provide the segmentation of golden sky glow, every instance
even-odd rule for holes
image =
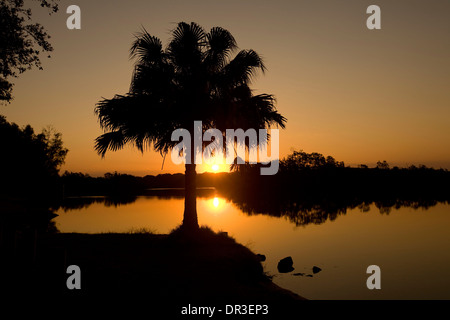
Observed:
[[[286,156],[293,148],[330,155],[351,165],[365,163],[370,165],[381,159],[402,166],[422,163],[430,166],[450,168],[450,61],[450,1],[427,1],[385,0],[249,1],[75,1],[81,9],[81,30],[67,30],[66,25],[66,8],[74,2],[62,0],[58,14],[49,16],[45,10],[35,9],[33,17],[47,28],[55,49],[50,60],[43,57],[43,71],[28,71],[15,80],[14,101],[9,105],[0,107],[0,113],[7,116],[7,120],[22,125],[29,124],[38,130],[50,124],[62,133],[65,144],[70,150],[63,170],[86,172],[95,175],[113,171],[142,175],[184,171],[183,167],[173,165],[168,156],[161,171],[162,157],[151,150],[143,155],[130,147],[118,152],[109,152],[103,160],[93,151],[94,140],[101,132],[93,111],[96,103],[103,97],[126,93],[130,84],[133,62],[129,60],[128,53],[134,34],[143,26],[166,44],[171,29],[180,21],[194,21],[208,30],[214,26],[224,27],[234,35],[240,49],[253,49],[264,57],[268,71],[252,84],[257,93],[271,93],[277,97],[278,109],[288,120],[286,129],[280,133],[280,157]],[[374,3],[381,7],[382,30],[366,29],[366,7]],[[199,170],[211,170],[211,166]]]

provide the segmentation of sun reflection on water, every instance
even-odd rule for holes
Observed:
[[[225,210],[226,204],[225,206],[226,202],[225,199],[218,197],[214,197],[207,200],[207,211],[211,212],[209,213],[218,214]]]

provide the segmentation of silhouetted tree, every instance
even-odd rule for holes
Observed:
[[[2,154],[0,158],[0,178],[1,184],[0,188],[2,192],[11,194],[20,195],[41,194],[54,185],[55,181],[58,177],[60,167],[64,162],[68,150],[64,148],[60,133],[51,128],[44,129],[41,134],[35,134],[33,128],[29,125],[21,129],[16,124],[7,122],[5,116],[0,116],[0,142]]]
[[[172,32],[172,38],[164,50],[161,40],[145,31],[137,35],[131,49],[131,57],[136,58],[136,62],[130,90],[127,94],[100,101],[95,109],[105,133],[97,138],[95,148],[100,155],[104,156],[107,150],[119,150],[126,144],[132,144],[142,151],[150,145],[162,154],[170,151],[177,142],[170,141],[174,129],[185,128],[194,136],[194,121],[199,120],[203,121],[203,130],[215,127],[224,133],[227,128],[257,129],[276,124],[284,128],[286,119],[277,112],[273,95],[266,94],[254,95],[250,88],[251,80],[258,70],[266,70],[261,58],[254,50],[241,50],[232,58],[233,52],[237,49],[236,42],[231,33],[221,27],[214,27],[208,33],[197,24],[180,22]],[[185,164],[185,206],[183,226],[197,228],[198,224],[196,206],[196,173],[195,164]],[[192,138],[191,159],[194,159],[195,151]]]
[[[377,163],[376,168],[380,169],[384,169],[385,170],[390,168],[389,164],[384,160],[383,162],[379,161]]]
[[[280,169],[286,171],[295,171],[305,169],[333,168],[344,167],[344,162],[340,161],[336,161],[331,155],[326,157],[319,153],[315,152],[311,153],[307,153],[302,150],[299,151],[294,151],[286,157],[280,161]]]
[[[30,23],[32,14],[31,10],[24,7],[24,0],[2,0],[0,3],[0,97],[0,101],[10,102],[12,99],[12,90],[13,84],[7,79],[10,77],[15,77],[34,66],[42,70],[39,54],[42,52],[50,52],[54,50],[48,41],[50,37],[44,29],[39,23]],[[55,0],[39,0],[41,6],[49,9],[50,13],[57,12],[58,6]]]

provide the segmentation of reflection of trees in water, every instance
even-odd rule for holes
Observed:
[[[85,209],[94,204],[103,204],[107,207],[118,207],[118,206],[130,204],[136,201],[137,196],[128,195],[121,197],[112,197],[104,196],[94,197],[75,197],[65,198],[56,209],[60,208],[65,212],[72,210],[76,210]]]
[[[345,214],[350,207],[346,205],[340,205],[330,202],[318,203],[316,204],[298,200],[298,201],[279,202],[269,200],[252,202],[241,199],[237,199],[229,198],[240,210],[249,215],[264,214],[275,217],[284,217],[293,223],[297,226],[311,224],[320,224],[328,220],[333,221],[340,215]]]
[[[65,212],[72,210],[76,210],[88,208],[91,205],[97,203],[101,203],[105,202],[105,201],[104,197],[81,197],[79,198],[67,198],[62,201],[60,205],[55,208],[58,209],[60,208]]]
[[[348,210],[357,209],[362,212],[368,212],[372,206],[376,207],[380,214],[390,214],[393,209],[395,210],[405,207],[416,209],[422,209],[426,210],[440,203],[450,203],[445,200],[419,199],[383,199],[379,200],[347,199],[343,197],[336,199],[312,199],[285,197],[279,197],[274,193],[271,195],[261,196],[254,193],[250,194],[243,192],[236,193],[222,192],[212,189],[198,189],[198,198],[211,198],[215,196],[222,196],[230,201],[248,216],[262,214],[286,219],[298,226],[312,224],[321,224],[327,221],[334,221],[338,216],[346,214]],[[80,197],[66,198],[57,209],[61,208],[65,211],[84,209],[94,204],[103,204],[107,207],[116,207],[133,203],[137,200],[138,196],[114,197],[107,196],[103,197]],[[148,192],[146,196],[148,198],[168,200],[175,199],[179,200],[184,198],[184,189],[156,189]]]
[[[340,215],[346,214],[348,209],[358,209],[363,212],[369,211],[371,207],[376,207],[381,214],[388,214],[394,209],[399,209],[403,207],[428,209],[439,203],[448,203],[450,199],[450,172],[443,170],[435,170],[427,167],[402,169],[390,169],[386,163],[380,163],[377,168],[370,169],[366,166],[359,168],[346,167],[330,158],[326,158],[318,154],[307,154],[303,152],[295,152],[292,156],[280,162],[280,171],[275,176],[260,176],[257,166],[248,166],[237,172],[219,186],[219,190],[245,213],[249,215],[258,214],[265,214],[277,217],[284,217],[297,225],[319,224],[329,220],[333,221]]]
[[[70,197],[66,198],[55,208],[56,210],[60,208],[65,212],[73,210],[85,209],[94,204],[103,204],[107,207],[119,207],[117,206],[132,204],[138,199],[139,195],[126,195],[124,196],[120,196],[76,197]],[[165,200],[178,199],[184,199],[184,188],[161,188],[159,189],[155,189],[147,190],[144,196],[152,198]],[[216,190],[213,188],[199,188],[197,191],[197,198],[210,198],[216,194]]]
[[[433,200],[429,199],[413,200],[407,200],[395,199],[397,200],[373,201],[374,205],[378,208],[381,214],[389,214],[392,209],[399,209],[405,207],[411,208],[416,210],[419,209],[427,210],[430,208],[435,206],[440,203],[449,204],[450,202],[447,200]]]
[[[341,199],[337,200],[320,200],[312,201],[304,199],[281,199],[266,197],[255,198],[250,196],[246,197],[241,195],[237,197],[227,196],[238,208],[248,215],[264,214],[276,217],[284,217],[297,226],[304,226],[310,224],[321,224],[327,221],[334,221],[338,216],[347,214],[347,210],[358,209],[362,212],[368,212],[372,205],[376,207],[380,214],[389,214],[394,209],[396,210],[404,207],[416,209],[422,209],[426,210],[440,203],[450,203],[446,200],[441,201],[435,200],[420,199],[414,200],[397,199],[369,200],[360,200],[356,199],[350,200]]]

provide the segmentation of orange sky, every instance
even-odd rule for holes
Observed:
[[[258,77],[253,86],[257,93],[271,93],[277,97],[279,111],[288,118],[287,129],[280,133],[280,156],[285,157],[293,148],[330,155],[350,165],[364,163],[372,165],[381,159],[402,166],[420,163],[436,167],[450,168],[450,61],[450,2],[438,0],[424,1],[401,0],[391,1],[378,0],[256,1],[68,1],[62,0],[59,13],[50,16],[40,8],[34,10],[33,17],[47,28],[55,49],[51,59],[42,58],[44,71],[28,71],[15,80],[14,101],[0,109],[10,122],[32,125],[37,131],[50,124],[63,134],[64,143],[70,150],[63,170],[78,171],[97,175],[113,171],[142,175],[184,171],[182,167],[173,165],[167,156],[163,172],[159,153],[149,152],[143,155],[130,147],[118,152],[109,152],[103,161],[93,150],[94,140],[101,132],[93,110],[99,99],[128,92],[133,65],[127,56],[135,33],[143,26],[151,33],[167,43],[169,32],[178,21],[197,22],[208,30],[214,26],[224,27],[234,35],[240,49],[253,49],[263,56],[268,70],[265,76]],[[81,7],[82,30],[67,30],[65,9],[73,3]],[[366,8],[372,4],[380,5],[382,14],[382,30],[366,29]]]

